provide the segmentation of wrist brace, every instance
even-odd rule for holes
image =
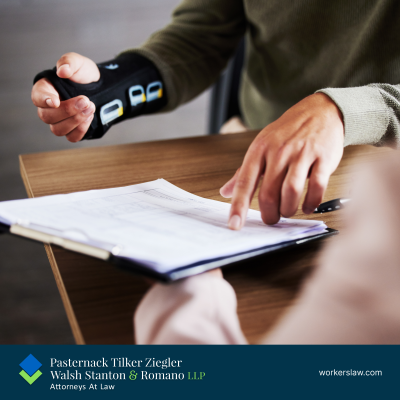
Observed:
[[[56,73],[56,67],[51,70],[47,70],[40,73],[34,78],[34,83],[43,78],[48,78],[59,94],[62,101],[81,95],[87,96],[96,106],[94,117],[88,130],[82,140],[101,138],[112,125],[121,121],[144,114],[154,113],[166,105],[167,100],[163,83],[160,75],[153,63],[146,58],[134,53],[122,55],[113,60],[99,64],[100,78],[97,82],[86,84],[75,83],[68,79],[59,78]]]

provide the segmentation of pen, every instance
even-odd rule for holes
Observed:
[[[334,211],[343,208],[345,203],[346,203],[352,200],[350,199],[337,198],[320,204],[315,210],[314,213],[322,213]]]

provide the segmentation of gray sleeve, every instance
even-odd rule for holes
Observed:
[[[235,50],[246,29],[246,23],[242,0],[184,0],[173,12],[172,22],[160,31],[152,35],[140,48],[126,51],[131,52],[136,52],[151,60],[156,66],[161,74],[166,87],[168,103],[164,111],[169,111],[192,99],[206,89],[216,80]]]
[[[389,146],[395,148],[400,148],[400,85],[378,84],[371,84],[366,86],[346,88],[328,88],[317,91],[327,94],[334,101],[343,114],[345,129],[345,145],[371,144],[377,146]]]

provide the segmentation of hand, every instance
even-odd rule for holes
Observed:
[[[33,87],[31,97],[34,104],[38,109],[39,118],[44,122],[50,125],[51,131],[57,136],[65,136],[71,142],[77,142],[82,139],[89,127],[94,115],[95,109],[95,105],[85,96],[78,96],[62,102],[58,93],[53,86],[47,79],[43,78],[38,81]],[[99,80],[100,74],[98,67],[93,61],[83,56],[76,53],[66,53],[57,61],[57,75],[61,78],[69,79],[74,82],[84,84],[95,82]]]
[[[288,110],[280,118],[269,125],[261,131],[250,146],[246,154],[242,165],[231,180],[226,183],[220,190],[221,195],[225,197],[232,197],[232,203],[228,225],[230,229],[239,230],[244,225],[250,203],[260,181],[259,204],[263,221],[267,224],[274,224],[278,222],[281,215],[285,217],[293,216],[297,211],[304,186],[309,176],[308,190],[303,206],[304,213],[309,214],[319,205],[322,199],[330,177],[339,164],[343,153],[344,129],[341,112],[330,98],[324,94],[318,93],[307,97]]]

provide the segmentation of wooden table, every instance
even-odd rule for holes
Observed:
[[[183,189],[200,196],[226,202],[219,194],[219,189],[233,174],[240,165],[247,148],[255,136],[255,132],[241,134],[212,136],[85,149],[80,149],[24,155],[20,156],[21,174],[29,197],[34,197],[79,191],[125,186],[162,178]],[[134,342],[132,317],[136,306],[148,288],[148,284],[141,278],[99,260],[67,251],[58,247],[45,245],[46,250],[75,339],[78,344],[129,344]],[[234,286],[238,299],[238,312],[242,328],[249,342],[254,343],[258,341],[296,297],[300,285],[315,264],[315,256],[323,243],[312,243],[293,251],[276,253],[238,267],[224,268],[224,277]],[[350,167],[373,158],[388,149],[379,149],[369,146],[355,146],[346,148],[342,162],[331,178],[324,200],[350,196],[346,184],[350,181]],[[343,226],[341,211],[320,215],[306,216],[299,210],[295,217],[325,220],[328,226],[340,230]],[[252,208],[258,209],[256,198],[252,203]]]

